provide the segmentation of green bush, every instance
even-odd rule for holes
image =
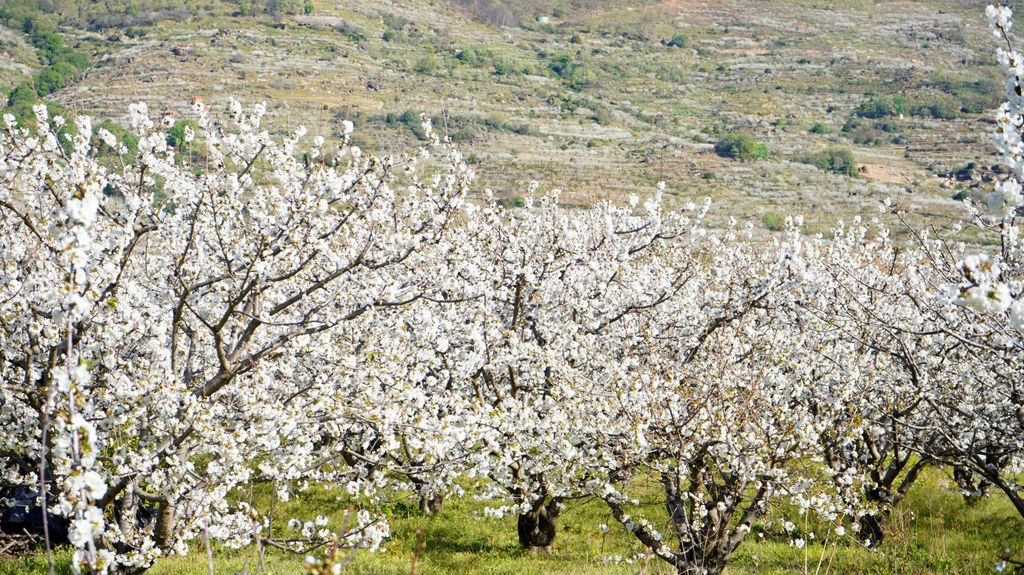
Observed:
[[[305,4],[297,0],[265,0],[265,12],[273,16],[288,15],[292,15],[300,13],[305,8]]]
[[[667,46],[672,47],[684,48],[688,46],[689,42],[689,38],[687,34],[683,33],[676,33],[666,44]]]
[[[386,27],[396,31],[402,31],[410,22],[405,18],[391,13],[385,12],[381,14],[381,19]]]
[[[123,144],[127,147],[129,156],[134,155],[137,150],[139,137],[125,128],[121,125],[111,120],[104,120],[95,126],[97,131],[101,128],[105,129],[115,136],[119,142]]]
[[[563,79],[570,79],[576,71],[576,67],[571,56],[566,54],[562,54],[552,58],[548,65],[550,70]]]
[[[728,133],[716,143],[714,149],[716,154],[723,157],[744,160],[754,160],[765,159],[768,155],[768,151],[766,146],[758,142],[752,135],[745,133]]]
[[[858,145],[880,145],[889,140],[896,141],[900,136],[893,137],[889,135],[899,129],[899,125],[895,122],[891,120],[887,120],[880,122],[870,122],[857,118],[852,118],[843,125],[843,134],[852,142]]]
[[[7,102],[8,106],[15,110],[15,114],[20,116],[23,111],[30,111],[32,106],[37,100],[38,95],[33,87],[29,83],[24,83],[17,86],[8,96]]]
[[[874,127],[879,130],[888,133],[895,133],[899,131],[901,127],[897,120],[888,119],[890,120],[884,120],[874,123]]]
[[[73,81],[80,71],[89,67],[90,61],[88,56],[67,47],[62,37],[54,29],[51,22],[37,18],[35,14],[24,18],[22,28],[29,38],[30,43],[39,51],[39,55],[49,66],[34,76],[31,83],[27,82],[15,88],[8,96],[8,103],[19,117],[30,111],[32,105],[37,97],[44,97],[65,87]]]
[[[796,161],[806,164],[812,165],[824,171],[835,173],[852,177],[856,177],[858,172],[856,162],[852,153],[849,149],[843,148],[828,148],[830,149],[795,157]]]
[[[524,124],[512,124],[507,122],[503,114],[499,113],[493,113],[482,120],[482,124],[491,129],[498,131],[506,131],[521,135],[529,135],[533,133],[529,126]]]
[[[35,29],[29,33],[29,40],[32,45],[38,49],[42,58],[49,63],[55,63],[60,55],[68,50],[64,43],[63,38],[56,32],[51,30]]]
[[[563,80],[570,89],[578,92],[593,84],[595,78],[593,72],[586,70],[582,64],[574,60],[572,56],[567,54],[560,54],[551,58],[548,64],[548,68]]]
[[[769,231],[782,231],[785,226],[785,218],[780,214],[776,212],[768,212],[762,215],[762,222]]]
[[[372,120],[377,121],[382,121],[388,127],[393,128],[403,126],[407,128],[419,139],[425,139],[426,135],[422,127],[422,123],[418,113],[410,109],[408,109],[401,113],[391,112],[382,117],[380,116],[373,117]]]
[[[440,64],[436,57],[432,55],[425,55],[417,60],[414,66],[414,70],[418,73],[423,74],[430,74],[436,71]]]
[[[929,86],[937,91],[954,97],[959,103],[961,112],[970,113],[978,113],[998,107],[1002,100],[1003,88],[1000,82],[992,78],[985,78],[978,80],[965,80],[956,75],[948,77],[940,77],[929,82]]]
[[[809,130],[810,133],[819,134],[828,134],[830,131],[828,127],[822,123],[818,122],[811,126]]]
[[[186,145],[185,136],[186,127],[191,128],[194,133],[197,129],[196,123],[191,120],[185,119],[180,119],[168,130],[166,140],[168,145],[176,149],[181,149]]]
[[[456,57],[460,62],[473,67],[484,67],[496,59],[495,54],[490,50],[485,48],[469,47],[459,51]]]
[[[44,70],[35,77],[34,81],[36,93],[41,97],[43,97],[64,88],[74,80],[79,70],[67,62],[60,62]]]
[[[939,92],[935,92],[922,95],[914,99],[910,109],[911,114],[917,116],[931,117],[938,119],[955,119],[960,117],[962,106],[961,101],[957,98],[951,95]]]
[[[897,116],[906,112],[906,103],[904,97],[899,95],[873,98],[861,104],[856,113],[857,116],[865,118],[880,118],[892,116]]]
[[[503,60],[495,63],[493,73],[499,76],[503,76],[511,74],[514,70],[513,66],[508,62]]]
[[[600,125],[606,126],[612,124],[614,117],[610,108],[603,105],[595,105],[594,108],[593,120]]]

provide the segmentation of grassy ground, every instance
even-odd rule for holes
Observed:
[[[998,494],[971,506],[965,506],[960,496],[947,488],[949,480],[941,471],[931,471],[923,478],[891,521],[892,535],[879,549],[866,549],[850,541],[836,541],[825,526],[803,525],[805,538],[812,530],[819,536],[802,550],[790,545],[789,538],[769,522],[752,530],[727,572],[731,574],[857,573],[898,574],[991,574],[1005,549],[1024,551],[1024,522]],[[483,504],[466,498],[451,501],[439,517],[422,517],[412,501],[396,501],[389,505],[393,537],[379,552],[358,551],[344,572],[353,575],[394,575],[410,573],[417,543],[417,531],[422,531],[423,551],[418,556],[416,572],[424,574],[464,575],[533,574],[587,574],[671,573],[655,559],[644,561],[642,548],[613,525],[606,533],[600,525],[612,522],[599,502],[582,502],[569,506],[560,519],[558,538],[552,550],[541,553],[524,552],[517,544],[514,518],[492,519],[482,518]],[[333,525],[339,524],[345,507],[331,492],[316,489],[278,513],[306,516],[329,514]],[[225,575],[259,572],[254,548],[215,550],[216,573]],[[208,569],[201,548],[187,557],[163,560],[151,572],[157,575],[188,574],[205,575]],[[301,573],[303,558],[270,550],[264,560],[268,573]],[[45,561],[39,556],[0,562],[0,575],[45,573]],[[658,515],[654,496],[641,496],[647,513]],[[61,573],[66,572],[67,551],[57,553]],[[628,563],[607,560],[616,556],[635,559]]]

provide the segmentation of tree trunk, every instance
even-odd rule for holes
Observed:
[[[559,511],[557,502],[552,500],[545,505],[542,500],[532,511],[520,515],[518,519],[518,532],[519,540],[523,548],[529,550],[545,549],[550,546],[556,536],[556,522]]]
[[[133,486],[130,483],[125,489],[120,500],[114,502],[117,506],[115,514],[120,531],[124,534],[126,539],[131,537],[134,532],[138,520],[136,502]]]
[[[443,510],[445,498],[443,494],[431,495],[420,494],[419,499],[419,505],[421,512],[425,515],[432,516],[440,514]]]
[[[159,505],[156,525],[154,531],[154,537],[156,546],[160,549],[165,550],[170,546],[174,539],[175,517],[176,511],[174,505],[166,501],[162,501]]]
[[[976,476],[970,469],[958,466],[954,466],[953,471],[953,475],[967,505],[974,505],[988,495],[988,491],[991,484],[983,478]]]
[[[858,520],[860,530],[858,535],[861,541],[870,541],[872,547],[877,546],[886,537],[886,525],[888,517],[888,512],[881,512],[876,515],[863,515]]]
[[[725,562],[718,564],[714,563],[710,564],[684,563],[677,566],[676,571],[678,575],[721,575],[724,570]]]

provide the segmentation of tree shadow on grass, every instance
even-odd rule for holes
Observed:
[[[487,533],[473,532],[458,525],[448,524],[441,524],[429,525],[424,529],[425,553],[449,554],[464,553],[479,555],[510,557],[515,557],[525,553],[518,544],[497,541]]]

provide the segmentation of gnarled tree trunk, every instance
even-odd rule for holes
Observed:
[[[724,570],[724,564],[720,565],[716,564],[704,565],[694,563],[692,564],[688,563],[679,565],[676,570],[678,575],[721,575]]]
[[[860,529],[858,536],[863,541],[870,541],[872,545],[876,545],[884,539],[886,535],[886,525],[888,517],[888,512],[883,512],[877,515],[864,515],[857,519]]]
[[[443,510],[445,499],[443,494],[430,495],[420,494],[419,499],[419,506],[421,511],[424,515],[433,516],[441,513]]]
[[[159,505],[156,523],[154,531],[154,541],[157,547],[161,549],[167,549],[173,541],[174,534],[176,510],[174,505],[167,501],[162,501]]]
[[[557,526],[557,519],[559,512],[559,506],[557,501],[551,500],[546,503],[542,499],[532,510],[518,517],[518,532],[519,540],[523,548],[530,550],[544,549],[550,546],[555,539]]]

